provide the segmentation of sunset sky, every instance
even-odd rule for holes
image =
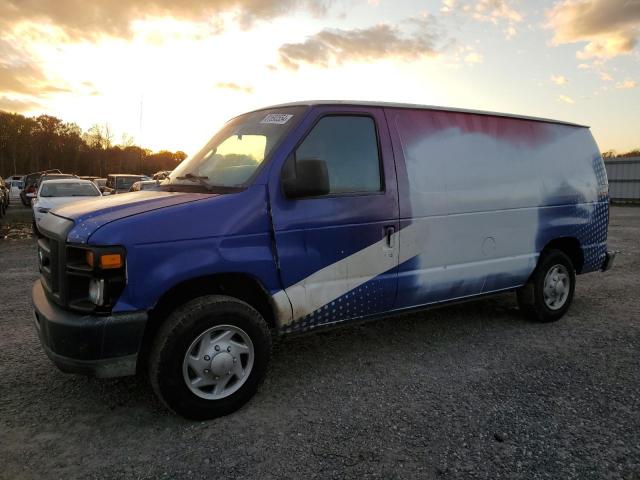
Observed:
[[[640,0],[406,0],[183,0],[0,0],[0,109],[32,115],[46,113],[77,123],[85,130],[95,123],[109,124],[117,144],[126,132],[138,143],[154,149],[180,149],[192,154],[231,116],[266,105],[304,99],[360,99],[440,105],[551,117],[590,125],[602,151],[613,149],[623,152],[640,146]]]

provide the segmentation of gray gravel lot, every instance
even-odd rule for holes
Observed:
[[[534,324],[521,319],[511,295],[286,339],[277,344],[268,378],[256,397],[236,414],[212,421],[195,423],[165,413],[144,378],[100,380],[62,374],[50,363],[40,347],[32,321],[29,290],[37,275],[35,242],[28,237],[29,210],[13,204],[0,233],[0,478],[365,478],[577,478],[640,479],[640,207],[613,207],[609,244],[622,252],[613,271],[579,277],[574,304],[568,315],[555,324]]]

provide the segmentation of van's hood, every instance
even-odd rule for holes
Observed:
[[[52,212],[56,215],[74,221],[77,227],[82,224],[84,232],[92,232],[104,225],[119,219],[163,208],[187,203],[209,198],[216,195],[208,194],[176,192],[152,191],[148,190],[115,195],[103,196],[77,202],[57,208]]]

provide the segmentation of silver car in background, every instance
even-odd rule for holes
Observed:
[[[92,181],[79,179],[57,179],[55,180],[46,180],[42,182],[32,203],[33,215],[33,228],[35,234],[39,234],[38,225],[43,218],[47,215],[49,211],[55,208],[89,198],[97,197],[102,195],[99,189]]]

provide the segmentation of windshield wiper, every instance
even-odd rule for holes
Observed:
[[[210,178],[206,176],[198,176],[191,173],[187,173],[183,176],[175,177],[175,180],[188,180],[195,183],[199,183],[201,185],[206,188],[207,192],[212,193],[225,193],[236,192],[241,190],[244,188],[237,186],[228,186],[211,184],[207,181]],[[170,188],[180,184],[171,182],[163,185],[161,184],[159,185]],[[185,184],[181,184],[185,186]]]
[[[201,176],[195,175],[191,173],[187,173],[183,176],[176,177],[176,180],[187,180],[198,183],[205,187],[208,192],[213,192],[213,186],[207,181],[209,177],[205,176]]]
[[[176,177],[177,180],[188,180],[190,181],[199,183],[203,185],[209,189],[211,187],[209,183],[207,182],[208,178],[207,176],[198,176],[191,173],[187,173],[183,176]]]

